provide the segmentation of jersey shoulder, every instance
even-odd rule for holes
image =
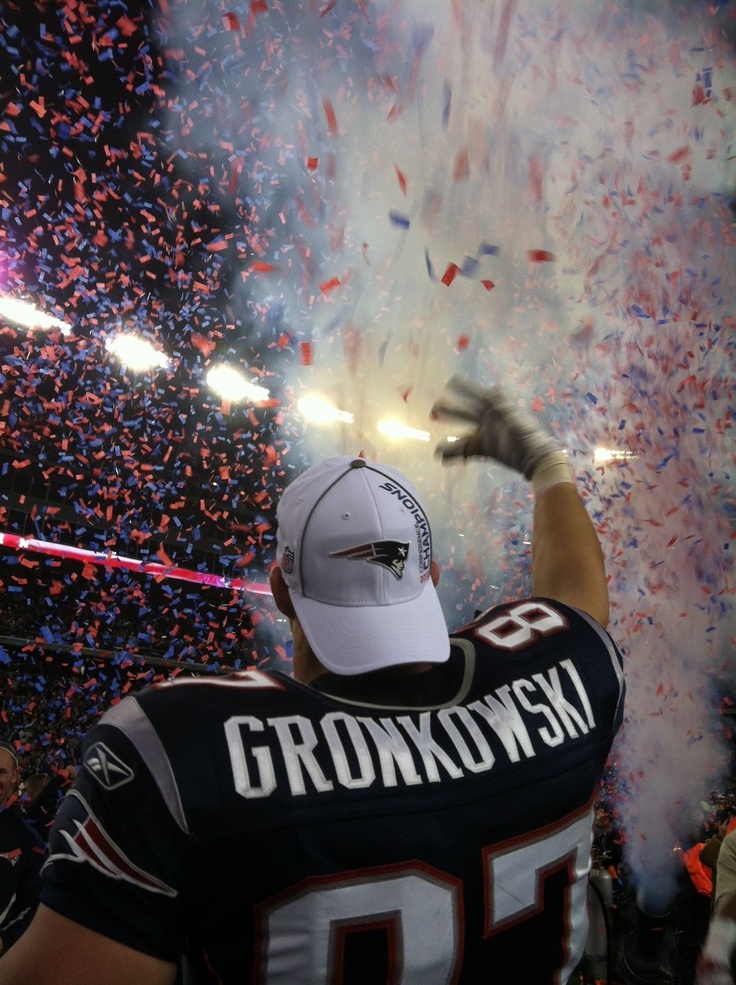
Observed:
[[[616,655],[620,663],[620,655],[610,635],[587,613],[558,601],[539,597],[531,597],[497,605],[487,610],[452,635],[456,637],[467,638],[480,646],[507,653],[521,652],[532,647],[544,647],[547,643],[561,642],[555,639],[562,633],[567,647],[586,640],[595,644],[597,649]]]
[[[537,596],[492,607],[450,638],[474,654],[477,674],[486,674],[508,680],[541,672],[559,664],[574,668],[589,687],[591,692],[613,697],[619,706],[617,718],[621,716],[621,705],[625,689],[622,656],[609,634],[587,613],[556,601]]]

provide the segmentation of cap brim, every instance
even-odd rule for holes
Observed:
[[[345,606],[331,605],[308,598],[293,590],[290,594],[300,624],[315,655],[323,666],[336,674],[355,675],[397,665],[422,662],[443,663],[449,658],[450,648],[447,626],[434,585],[430,579],[416,598],[406,602],[387,605]]]

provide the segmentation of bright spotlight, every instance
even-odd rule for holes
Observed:
[[[298,411],[308,422],[315,424],[327,424],[335,422],[353,423],[354,417],[351,413],[340,410],[324,397],[317,394],[311,394],[300,399],[297,404]]]
[[[600,447],[596,447],[594,455],[594,459],[596,463],[603,463],[611,461],[616,462],[624,462],[636,459],[637,455],[627,450],[617,450]]]
[[[250,382],[242,373],[230,366],[222,364],[211,368],[207,375],[207,382],[211,389],[223,399],[232,403],[241,402],[259,402],[269,399],[269,391],[265,388]]]
[[[134,371],[143,371],[157,367],[162,368],[168,365],[168,360],[165,354],[154,347],[150,341],[134,333],[120,333],[108,339],[106,343],[107,349],[124,365]]]
[[[416,429],[403,424],[395,420],[383,420],[378,422],[377,427],[380,432],[393,440],[399,440],[408,439],[430,442],[430,436],[429,432]]]
[[[30,302],[20,300],[7,295],[0,294],[0,317],[26,328],[46,330],[57,328],[65,335],[70,335],[71,327],[66,322],[45,313]]]

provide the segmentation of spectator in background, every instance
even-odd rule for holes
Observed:
[[[74,776],[65,771],[45,769],[45,771],[33,774],[25,779],[23,785],[26,798],[24,804],[26,817],[28,821],[40,835],[44,842],[48,840],[48,834],[60,802],[63,798],[66,788],[70,787]]]
[[[45,856],[45,851],[41,838],[26,821],[16,794],[19,785],[18,758],[14,745],[5,741],[0,741],[0,955],[9,949],[27,928],[37,908],[41,886],[40,870]]]

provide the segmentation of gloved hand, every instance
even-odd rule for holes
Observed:
[[[733,985],[733,978],[731,974],[731,960],[736,948],[736,922],[727,916],[717,914],[711,920],[706,938],[703,944],[702,950],[697,962],[696,985]]]
[[[522,473],[529,481],[542,460],[552,453],[564,454],[561,444],[539,426],[535,420],[512,405],[500,387],[482,389],[456,375],[445,385],[451,399],[440,398],[432,407],[432,417],[459,419],[476,425],[475,431],[455,441],[444,440],[438,444],[436,451],[445,460],[458,457],[483,456],[493,458],[505,465]]]
[[[696,972],[695,985],[734,985],[730,970],[720,965],[716,965],[701,958]]]

